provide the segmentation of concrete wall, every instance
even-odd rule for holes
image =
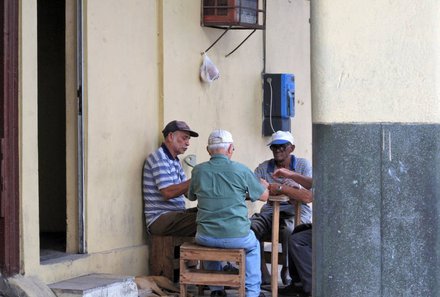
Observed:
[[[21,0],[22,30],[21,42],[22,50],[21,88],[22,92],[21,129],[22,248],[23,270],[26,275],[37,275],[46,282],[53,282],[91,272],[103,272],[134,275],[148,273],[146,237],[143,224],[141,189],[141,169],[144,158],[160,144],[163,124],[173,119],[186,120],[201,136],[193,139],[187,154],[196,154],[198,162],[207,161],[206,143],[209,132],[216,127],[231,130],[237,143],[234,159],[254,168],[263,160],[271,157],[271,151],[265,146],[269,138],[261,136],[262,110],[261,73],[263,69],[263,33],[259,30],[230,57],[223,57],[246,37],[248,31],[230,31],[207,53],[220,70],[220,79],[207,86],[199,80],[199,68],[202,61],[201,53],[221,34],[222,30],[200,27],[200,0],[137,1],[133,0],[85,1],[84,11],[85,23],[85,154],[86,235],[88,255],[79,259],[48,265],[39,265],[38,211],[38,181],[36,103],[36,0]],[[311,159],[311,120],[309,48],[309,1],[304,1],[268,2],[266,72],[293,72],[297,78],[296,101],[296,116],[292,122],[292,128],[298,142],[296,154]],[[68,222],[76,225],[75,212],[76,203],[74,182],[70,180],[67,187],[68,197]],[[68,176],[74,177],[75,149],[68,153]],[[75,242],[75,228],[69,231],[69,242]],[[74,65],[69,65],[67,71],[73,76]],[[73,108],[71,94],[67,108]],[[76,143],[69,131],[70,143]],[[70,249],[75,251],[75,244],[71,244]],[[75,117],[69,119],[75,125]],[[253,212],[260,206],[253,206]],[[72,43],[67,48],[73,50]]]
[[[154,130],[157,114],[152,107],[156,104],[158,98],[154,94],[157,84],[157,74],[150,70],[153,60],[146,57],[154,57],[156,49],[154,31],[150,31],[154,18],[146,15],[148,11],[153,12],[154,2],[148,1],[88,1],[86,9],[87,34],[86,39],[86,113],[86,172],[87,244],[89,253],[140,244],[144,236],[141,224],[142,220],[141,190],[139,178],[146,148],[150,138],[156,135]]]
[[[440,200],[438,188],[439,183],[440,129],[439,55],[440,45],[440,3],[436,0],[416,2],[407,0],[399,1],[318,1],[311,3],[312,40],[313,146],[315,196],[314,209],[314,296],[439,296],[440,262],[438,250],[440,243]]]
[[[21,37],[19,41],[21,49],[21,54],[20,91],[21,103],[20,107],[21,119],[19,123],[20,127],[20,184],[21,206],[20,214],[21,222],[21,238],[20,242],[21,250],[21,257],[23,265],[23,271],[29,271],[34,275],[39,266],[39,229],[38,196],[38,165],[37,104],[37,42],[36,38],[37,34],[36,1],[30,0],[25,0],[21,2],[20,10],[21,18]]]
[[[428,0],[421,3],[407,0],[399,3],[376,0],[366,3],[359,1],[331,1],[316,1],[312,8],[312,25],[313,67],[314,75],[313,86],[314,97],[321,100],[313,100],[313,121],[323,123],[336,121],[341,122],[438,122],[440,115],[439,89],[437,84],[440,59],[438,53],[440,49],[440,30],[438,25],[439,5],[436,0]]]

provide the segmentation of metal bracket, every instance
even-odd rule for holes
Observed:
[[[256,29],[254,29],[240,44],[229,53],[226,55],[225,56],[226,58],[236,51],[245,41],[247,41],[248,38],[254,33],[255,33]]]
[[[222,38],[231,28],[230,26],[229,28],[225,29],[225,31],[209,46],[205,51],[201,53],[202,55],[206,53]],[[258,29],[254,29],[241,43],[230,52],[226,55],[225,56],[226,58],[230,56],[233,53],[245,42],[249,39],[249,37]]]
[[[204,55],[203,54],[208,52],[223,36],[228,32],[231,27],[230,27],[226,29],[225,30],[206,50],[200,54]]]

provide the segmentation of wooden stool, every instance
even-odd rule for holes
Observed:
[[[245,297],[245,253],[244,249],[231,249],[213,248],[185,242],[180,248],[180,297],[187,297],[187,284],[202,285],[211,285],[237,287],[238,289],[238,296]],[[187,267],[187,262],[192,260],[207,261],[228,261],[232,263],[237,263],[238,267],[238,272],[224,271],[210,271],[204,270],[201,266],[199,269]]]
[[[185,242],[190,242],[194,241],[194,237],[165,236],[154,235],[150,238],[149,247],[149,267],[150,275],[160,276],[164,276],[170,279],[172,282],[177,283],[179,276],[179,247]]]

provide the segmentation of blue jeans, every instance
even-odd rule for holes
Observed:
[[[237,238],[215,238],[198,234],[195,235],[195,240],[198,244],[211,247],[226,248],[244,248],[246,253],[245,268],[245,281],[246,297],[258,297],[260,293],[261,278],[260,261],[260,246],[259,242],[256,238],[254,232],[250,230],[248,236]],[[215,270],[222,270],[221,262],[215,261],[207,261],[204,269]],[[211,290],[217,290],[222,289],[222,287],[210,287]]]

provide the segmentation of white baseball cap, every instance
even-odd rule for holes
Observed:
[[[212,131],[208,139],[208,145],[218,144],[225,143],[233,143],[233,141],[232,134],[229,132],[225,130],[218,129],[213,131]]]
[[[278,131],[274,133],[273,132],[271,139],[271,141],[267,144],[270,145],[279,145],[289,143],[293,145],[295,145],[294,137],[293,136],[290,132],[286,131]]]

